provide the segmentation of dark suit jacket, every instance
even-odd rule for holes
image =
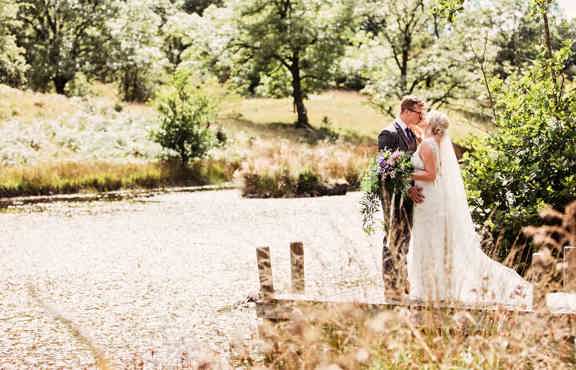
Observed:
[[[408,139],[408,138],[401,126],[395,121],[389,126],[382,130],[378,137],[378,146],[379,150],[388,150],[393,151],[398,150],[412,154],[416,151],[417,143]],[[405,196],[401,208],[399,201],[401,197],[396,196],[394,217],[396,222],[403,220],[401,219],[407,220],[408,224],[411,224],[413,203],[409,197]],[[389,224],[388,216],[390,207],[391,194],[385,191],[385,187],[381,186],[382,191],[381,192],[382,197],[381,200],[384,211],[385,225]]]
[[[382,130],[378,137],[378,147],[380,151],[386,149],[392,151],[398,150],[411,153],[415,152],[417,146],[416,142],[412,142],[409,140],[401,126],[395,121],[389,126]]]

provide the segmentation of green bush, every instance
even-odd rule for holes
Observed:
[[[243,176],[244,181],[242,190],[243,196],[255,198],[269,198],[292,197],[297,196],[296,184],[295,180],[286,169],[270,174],[245,173]]]
[[[486,139],[469,139],[468,143],[473,149],[464,156],[464,172],[475,221],[487,225],[494,238],[500,238],[502,248],[500,254],[505,255],[520,233],[523,226],[540,224],[538,212],[547,205],[559,210],[575,199],[576,187],[576,91],[564,89],[563,65],[570,53],[567,48],[555,54],[554,61],[537,61],[530,70],[522,75],[512,75],[504,82],[499,80],[494,84],[497,115],[496,130]],[[550,73],[551,66],[555,73]]]
[[[320,176],[314,172],[310,170],[305,170],[299,174],[297,182],[297,194],[314,194],[321,185]]]
[[[93,91],[87,76],[83,72],[78,72],[71,81],[66,84],[65,90],[65,94],[70,97],[74,96],[79,97],[84,97],[89,95],[93,95]]]
[[[159,130],[153,133],[153,139],[163,147],[178,154],[183,165],[187,165],[190,160],[204,157],[217,143],[215,135],[210,128],[210,124],[216,119],[216,102],[199,87],[193,84],[189,74],[182,72],[178,72],[167,90],[160,94],[157,105],[161,118],[161,125]]]
[[[242,192],[244,197],[259,198],[271,198],[310,197],[332,195],[344,195],[349,189],[349,184],[345,183],[332,182],[313,170],[307,169],[297,174],[292,173],[285,168],[271,173],[263,173],[247,172],[243,174],[243,181]]]

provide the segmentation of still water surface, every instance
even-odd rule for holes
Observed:
[[[94,367],[99,354],[113,367],[122,367],[140,357],[147,368],[176,365],[185,351],[190,357],[210,355],[225,363],[231,341],[250,338],[257,324],[253,304],[240,304],[248,295],[258,291],[255,252],[257,246],[271,246],[275,288],[286,291],[289,280],[289,242],[302,241],[305,246],[307,291],[311,294],[329,294],[347,289],[378,289],[380,251],[376,237],[368,237],[362,233],[358,205],[360,193],[334,197],[264,200],[242,198],[236,190],[189,193],[175,193],[115,202],[66,203],[62,202],[13,208],[0,213],[0,362],[0,368],[65,368]]]

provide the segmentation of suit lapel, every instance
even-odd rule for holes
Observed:
[[[411,148],[410,144],[410,140],[406,137],[405,133],[401,126],[395,120],[394,125],[394,126],[401,139],[404,143],[406,149],[404,150],[410,150]]]

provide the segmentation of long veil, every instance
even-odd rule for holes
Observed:
[[[445,237],[450,255],[448,259],[450,294],[454,300],[467,304],[474,304],[481,303],[511,306],[523,306],[531,309],[533,300],[533,290],[532,285],[513,270],[493,260],[482,251],[479,237],[476,233],[475,228],[468,205],[465,189],[459,166],[450,137],[446,134],[441,142],[439,154],[440,164],[440,185],[446,190],[444,194],[445,212]]]

